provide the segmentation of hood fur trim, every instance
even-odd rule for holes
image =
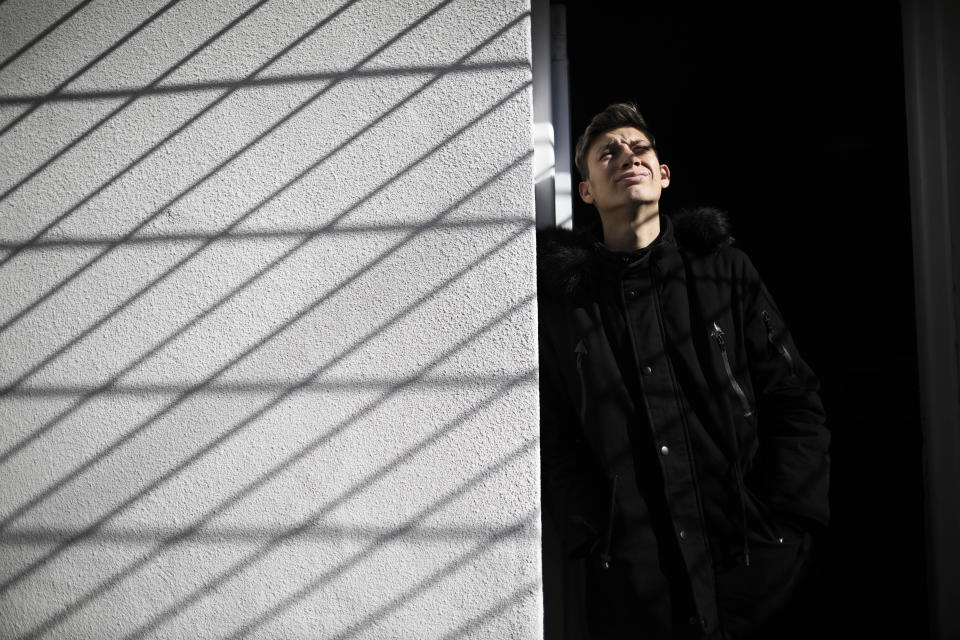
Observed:
[[[695,209],[683,210],[669,216],[672,223],[676,240],[681,249],[702,254],[714,252],[725,246],[733,244],[734,239],[730,231],[730,224],[726,213],[718,209],[705,207]]]

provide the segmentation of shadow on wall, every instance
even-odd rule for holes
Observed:
[[[93,122],[22,167],[0,196],[0,287],[14,294],[0,326],[4,362],[0,408],[6,427],[0,442],[0,482],[5,488],[0,516],[0,627],[6,636],[29,637],[108,628],[121,637],[177,634],[201,621],[240,638],[270,627],[296,634],[300,625],[338,639],[395,627],[406,619],[448,639],[488,630],[510,611],[538,609],[539,511],[503,494],[537,465],[536,433],[520,438],[515,402],[535,387],[535,364],[518,357],[511,326],[534,318],[532,283],[506,269],[531,246],[533,219],[525,204],[484,216],[510,177],[530,171],[530,140],[511,140],[496,122],[528,102],[530,69],[526,59],[484,61],[527,28],[528,12],[509,15],[478,43],[450,44],[461,55],[447,65],[383,66],[378,60],[464,6],[444,0],[382,39],[345,71],[265,75],[319,35],[335,39],[339,21],[365,2],[353,0],[330,11],[240,79],[174,83],[175,77],[266,10],[269,0],[253,3],[144,86],[127,90],[69,89],[190,2],[171,0],[45,94],[0,95],[5,117],[0,136],[20,156],[36,152],[17,145],[60,107],[78,106]],[[146,101],[185,97],[196,109],[157,136],[143,135],[140,148],[118,166],[77,166],[120,130],[125,133]],[[483,565],[515,563],[519,549],[534,564],[509,570],[517,587],[504,597],[500,588],[462,602],[436,595],[455,576],[482,579]],[[289,107],[241,140],[224,130],[224,117],[247,106],[245,94],[292,88],[275,99]],[[36,210],[36,197],[81,169],[91,181],[74,205],[38,220],[22,214]],[[92,8],[80,3],[0,62],[2,74]],[[318,116],[339,116],[350,129],[328,120],[312,158],[285,156]],[[453,157],[486,160],[455,183],[422,184]],[[437,115],[425,139],[380,142],[422,113]],[[465,76],[473,110],[450,114],[437,111]],[[356,82],[392,81],[362,97],[367,108],[344,116],[344,97],[357,97]],[[330,183],[316,212],[288,213],[291,202]],[[511,151],[501,157],[461,152],[480,141]],[[490,371],[463,373],[461,368],[479,353],[488,356]],[[490,504],[512,505],[516,512],[490,519]],[[512,286],[484,294],[483,285],[495,279]],[[461,449],[466,442],[484,442],[483,455]],[[407,216],[412,185],[419,218]],[[160,165],[171,180],[151,181]],[[370,171],[354,171],[356,160],[369,162]],[[510,410],[514,428],[495,413]],[[417,263],[415,279],[400,267]],[[424,605],[437,617],[423,620]]]

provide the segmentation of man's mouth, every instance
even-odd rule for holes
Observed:
[[[631,183],[638,182],[647,177],[649,177],[649,173],[642,171],[633,171],[623,175],[616,180],[618,182],[626,182]]]

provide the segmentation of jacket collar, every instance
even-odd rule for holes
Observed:
[[[726,214],[711,208],[699,208],[666,215],[661,213],[661,233],[649,247],[624,254],[608,251],[593,234],[554,228],[538,231],[537,238],[538,293],[542,298],[565,297],[592,289],[595,280],[605,277],[614,266],[620,271],[640,260],[651,259],[657,262],[666,255],[684,252],[699,255],[709,254],[733,243]]]
[[[598,262],[603,270],[613,275],[618,275],[627,270],[644,267],[650,264],[652,258],[655,261],[661,257],[664,251],[676,247],[673,224],[670,216],[660,216],[660,232],[651,244],[646,247],[625,252],[615,252],[610,250],[599,240],[594,240],[593,247]]]

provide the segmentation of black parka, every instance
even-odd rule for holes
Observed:
[[[626,254],[613,254],[591,237],[557,229],[538,233],[538,276],[542,461],[545,499],[570,554],[599,553],[604,564],[639,560],[663,547],[665,535],[678,547],[693,596],[698,624],[707,636],[719,635],[726,581],[740,565],[768,562],[767,556],[801,543],[805,532],[828,523],[829,436],[814,374],[802,360],[776,305],[747,256],[732,245],[724,215],[706,209],[661,217],[661,235],[648,249]],[[650,491],[657,491],[663,500],[652,500]],[[658,501],[667,507],[657,514]]]

